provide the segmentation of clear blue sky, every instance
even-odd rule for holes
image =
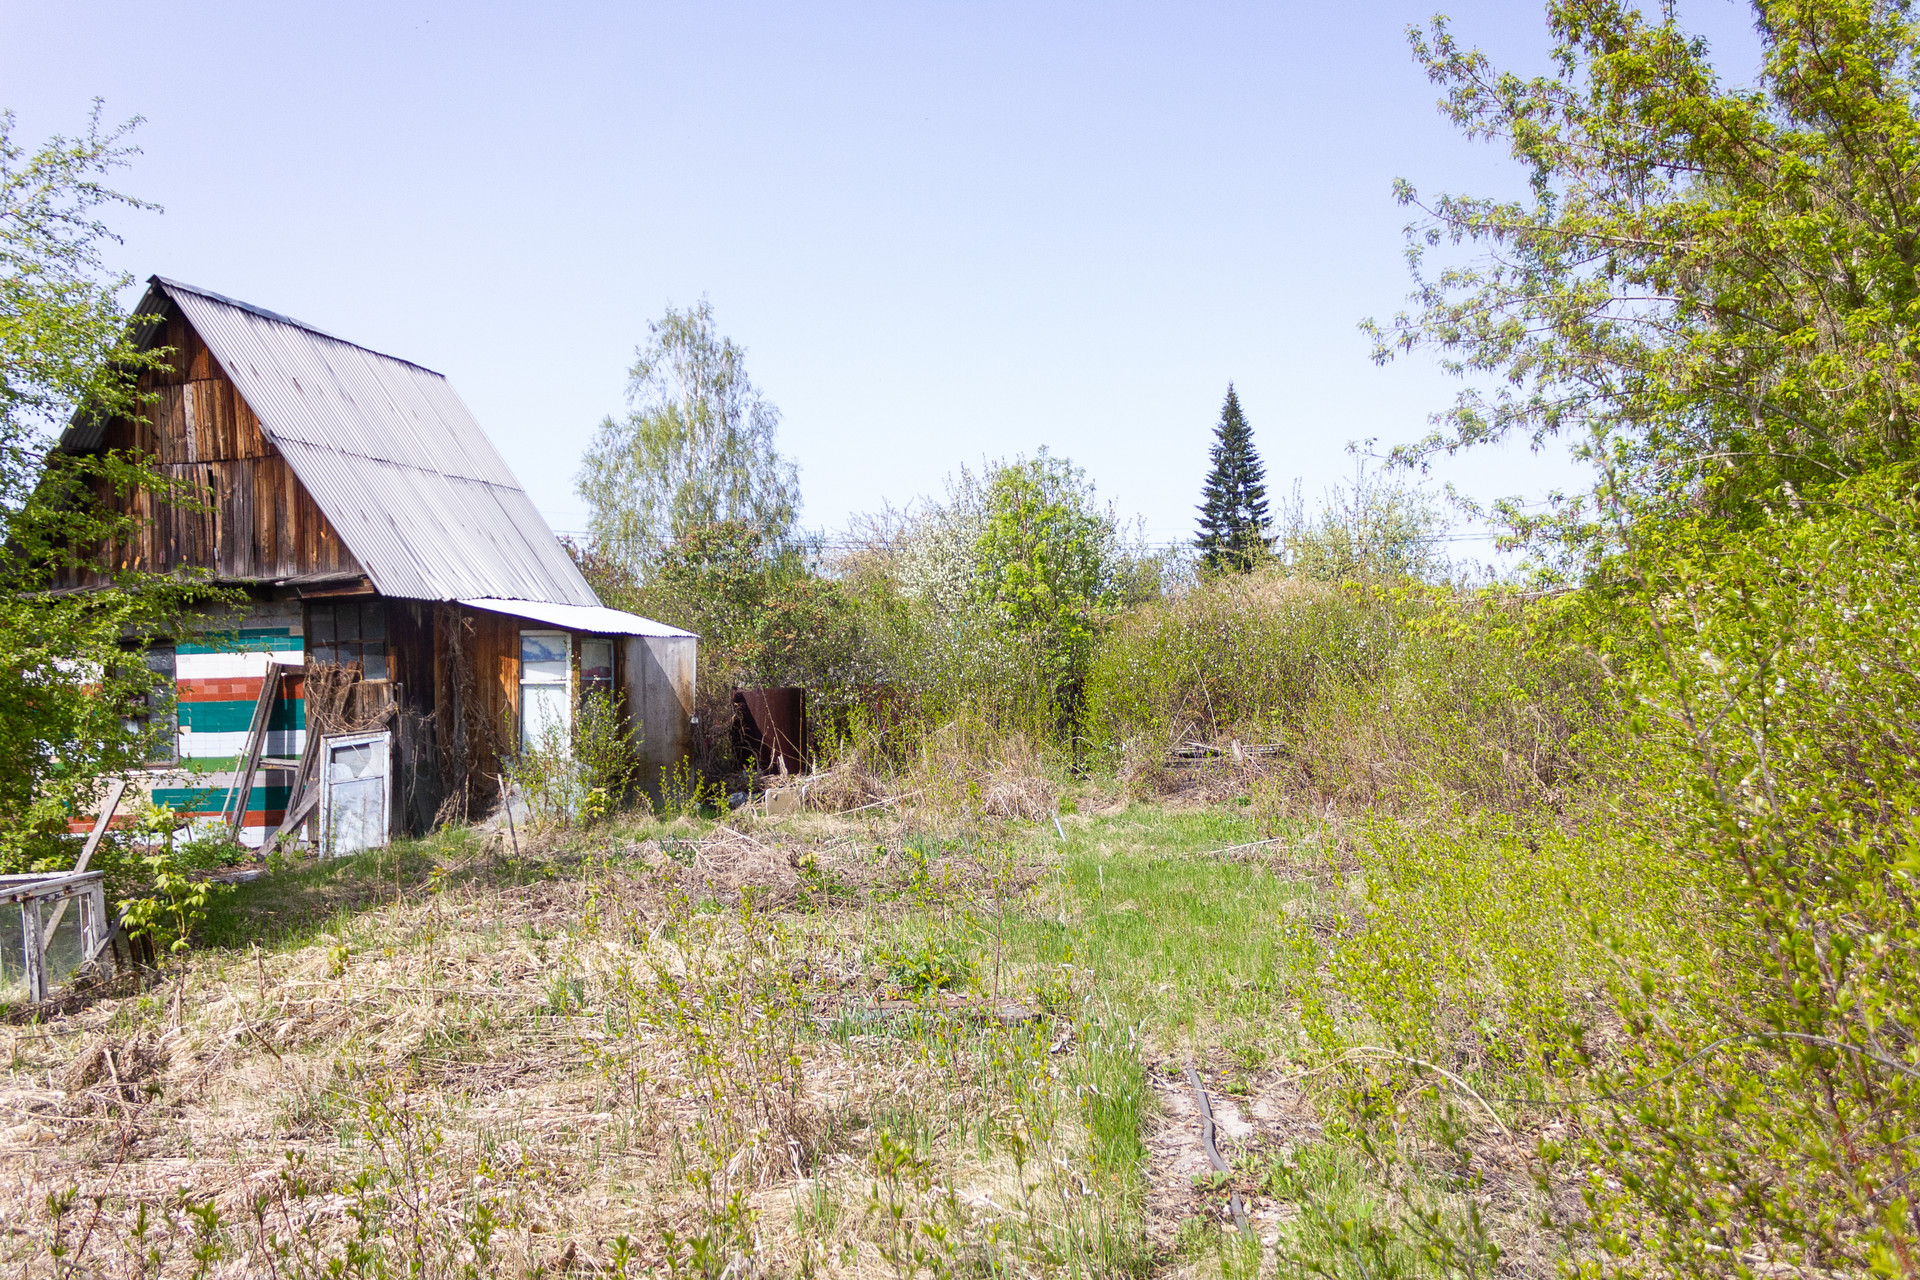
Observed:
[[[1391,315],[1406,291],[1393,178],[1428,189],[1513,190],[1514,176],[1494,151],[1460,141],[1432,108],[1436,93],[1408,57],[1403,29],[1431,13],[1433,0],[1353,4],[771,4],[109,3],[0,0],[1,105],[17,111],[22,141],[78,129],[95,94],[113,118],[144,115],[143,155],[122,185],[166,210],[123,218],[125,268],[176,277],[293,315],[448,374],[556,528],[583,526],[572,480],[593,425],[622,406],[625,369],[650,317],[705,294],[783,418],[781,445],[800,463],[807,525],[837,529],[850,513],[936,491],[954,465],[1046,446],[1075,460],[1158,540],[1187,535],[1224,386],[1236,381],[1276,490],[1303,479],[1309,495],[1350,473],[1349,440],[1412,438],[1453,385],[1425,364],[1373,368],[1357,320]],[[1541,67],[1547,45],[1539,4],[1478,2],[1448,7],[1460,35],[1522,70]],[[1565,461],[1513,451],[1454,465],[1443,475],[1483,498],[1574,480]],[[1745,9],[1726,0],[1690,0],[1684,11],[1733,72],[1751,68],[1754,44]]]

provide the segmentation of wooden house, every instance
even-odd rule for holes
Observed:
[[[63,451],[139,450],[204,496],[198,511],[136,495],[139,535],[102,553],[117,566],[164,572],[190,565],[245,593],[248,605],[199,636],[148,647],[145,661],[173,673],[177,694],[173,759],[158,761],[145,789],[191,814],[216,815],[247,793],[241,838],[255,844],[283,819],[296,762],[307,749],[303,672],[311,662],[359,669],[354,701],[363,722],[384,714],[391,756],[379,761],[341,747],[345,764],[387,772],[386,831],[418,834],[448,814],[479,814],[497,802],[503,760],[548,722],[565,722],[582,691],[618,689],[650,783],[682,762],[689,746],[696,638],[690,633],[602,605],[444,375],[341,339],[283,315],[157,276],[141,304],[140,347],[170,351],[165,367],[142,373],[143,418],[76,419],[58,445]],[[262,770],[237,773],[258,710],[264,734]],[[99,579],[83,574],[63,585],[82,590]]]

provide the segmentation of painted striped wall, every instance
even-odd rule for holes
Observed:
[[[182,759],[220,759],[240,756],[269,662],[304,666],[305,652],[298,601],[258,603],[230,633],[210,636],[203,642],[177,645],[175,674],[179,725],[179,753]],[[270,713],[265,754],[271,756],[298,756],[305,747],[304,689],[298,677],[283,686],[279,700]]]
[[[225,625],[231,629],[175,645],[175,676],[179,758],[184,761],[235,760],[242,753],[269,662],[304,667],[306,657],[300,601],[256,602]],[[236,777],[234,765],[207,767],[207,773],[159,766],[130,777],[133,789],[187,817],[196,832],[215,832]],[[256,847],[284,819],[292,773],[291,767],[257,770],[239,835],[243,844]],[[305,748],[304,680],[298,673],[285,681],[270,713],[264,755],[297,758]],[[90,831],[95,819],[90,815],[71,818],[70,831]],[[116,826],[129,821],[130,801],[124,801]]]
[[[220,812],[230,798],[230,785],[234,777],[231,772],[194,780],[189,787],[155,787],[151,795],[156,804],[164,804],[188,818],[196,831],[212,831],[218,828]],[[286,771],[275,770],[272,776],[281,784],[268,786],[266,773],[257,773],[239,835],[241,844],[251,847],[263,845],[267,830],[277,827],[284,817],[290,794]]]
[[[154,771],[132,777],[133,793],[147,795],[154,804],[164,804],[189,820],[193,834],[210,834],[220,829],[220,815],[229,798],[236,775],[232,770],[195,774],[180,770]],[[261,846],[268,830],[276,828],[283,819],[290,795],[291,769],[256,770],[240,832],[240,843],[252,847]],[[95,816],[76,816],[69,821],[69,832],[84,833],[92,830]],[[123,800],[120,814],[116,816],[114,826],[120,829],[132,821],[131,800]]]

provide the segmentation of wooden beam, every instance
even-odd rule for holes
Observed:
[[[281,823],[263,840],[262,851],[270,851],[285,833],[295,829],[313,807],[319,797],[318,772],[320,754],[323,743],[318,724],[310,717],[307,724],[305,746],[288,797],[287,807]]]
[[[112,783],[106,800],[102,805],[94,827],[90,833],[74,869],[75,874],[86,871],[91,858],[101,842],[129,785],[126,779],[115,779]]]
[[[94,827],[89,835],[73,871],[76,875],[87,870],[90,860],[97,849],[129,785],[126,779],[114,779],[106,800],[102,805]],[[62,899],[43,929],[43,945],[50,942],[66,911],[70,899]]]
[[[297,807],[289,810],[280,828],[275,833],[273,838],[278,839],[281,833],[296,827],[308,817],[321,799],[323,787],[315,784],[300,801]]]
[[[247,803],[253,784],[253,773],[258,768],[271,716],[273,703],[277,700],[282,676],[291,667],[269,661],[237,773],[227,801],[232,807],[230,819],[224,806],[222,814],[237,841],[243,826]]]

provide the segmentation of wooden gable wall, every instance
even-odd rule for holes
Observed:
[[[140,392],[149,397],[143,420],[115,419],[104,436],[107,448],[141,451],[155,458],[161,469],[201,493],[202,510],[183,509],[143,492],[133,496],[133,508],[144,524],[132,542],[107,552],[118,566],[163,572],[182,565],[211,569],[219,580],[262,581],[363,572],[361,567],[280,454],[262,432],[257,418],[197,333],[173,307],[153,339],[154,346],[171,348],[170,367],[146,371],[139,379]]]

